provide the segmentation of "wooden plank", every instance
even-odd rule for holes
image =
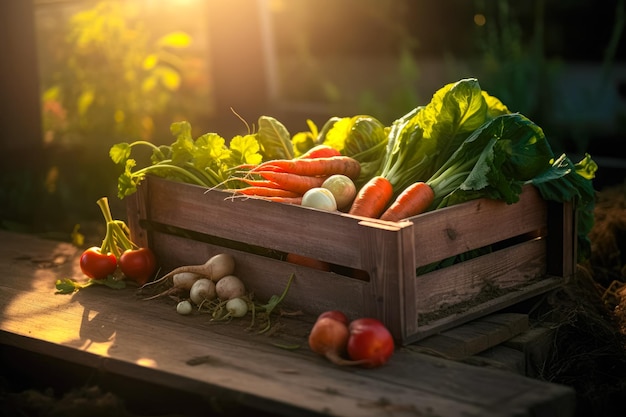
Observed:
[[[115,290],[99,286],[88,288],[72,295],[54,295],[54,281],[61,277],[81,278],[77,268],[77,254],[62,265],[39,269],[32,259],[33,252],[38,258],[53,259],[60,243],[0,232],[0,343],[49,355],[51,359],[62,358],[93,366],[101,371],[178,388],[209,398],[213,395],[225,396],[248,406],[280,416],[378,416],[390,413],[397,416],[424,414],[454,416],[475,415],[499,417],[534,415],[536,410],[547,410],[551,416],[573,416],[573,390],[562,386],[478,368],[421,354],[399,347],[388,365],[374,370],[337,367],[311,352],[306,345],[306,338],[314,317],[306,315],[276,317],[278,328],[270,335],[261,335],[247,330],[249,320],[215,323],[201,313],[183,317],[175,313],[175,301],[168,298],[149,301],[142,301],[133,289]],[[300,345],[299,349],[285,350],[275,345]]]
[[[487,366],[496,369],[515,373],[521,375],[526,375],[526,358],[523,352],[503,345],[498,345],[477,354],[477,355],[464,360],[464,363],[468,363],[477,366]]]
[[[548,277],[538,282],[529,285],[518,291],[513,291],[502,296],[491,299],[480,304],[469,308],[461,313],[451,315],[435,321],[429,324],[420,326],[417,333],[406,339],[404,343],[412,343],[430,336],[471,321],[488,315],[531,298],[537,295],[545,293],[563,284],[561,277]]]
[[[524,314],[508,313],[500,313],[487,316],[429,337],[412,344],[410,348],[430,353],[455,360],[461,360],[489,349],[506,341],[528,329],[528,316]]]
[[[513,246],[426,274],[416,277],[420,290],[416,302],[418,310],[423,316],[419,319],[422,324],[428,322],[425,313],[436,316],[436,312],[473,299],[480,302],[489,297],[489,293],[523,286],[545,275],[545,240],[533,240]],[[484,296],[477,299],[482,292]]]
[[[151,221],[160,223],[278,251],[291,252],[350,267],[361,268],[362,262],[358,239],[360,219],[338,213],[332,213],[294,205],[278,204],[255,198],[241,199],[232,199],[230,193],[217,190],[208,192],[208,189],[188,184],[178,184],[172,188],[172,182],[150,176],[142,185],[148,189],[148,200],[146,204],[150,207],[149,217]]]
[[[426,265],[445,259],[450,256],[462,253],[511,238],[532,232],[539,232],[547,226],[546,202],[542,200],[535,188],[528,185],[520,197],[520,201],[510,206],[503,201],[483,199],[470,201],[457,205],[429,212],[409,219],[415,224],[416,266]],[[498,221],[495,228],[494,221]]]
[[[526,365],[525,374],[530,377],[540,377],[543,373],[545,366],[554,347],[554,343],[555,329],[545,325],[533,327],[503,343],[504,346],[517,350],[523,353]]]

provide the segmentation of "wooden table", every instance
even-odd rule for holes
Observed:
[[[175,302],[168,298],[146,301],[141,299],[134,288],[115,290],[102,286],[89,287],[70,295],[55,294],[55,280],[62,278],[84,279],[77,262],[81,251],[69,244],[0,230],[0,345],[35,353],[51,360],[63,360],[90,368],[95,372],[131,378],[139,391],[143,382],[178,390],[199,396],[207,401],[218,398],[270,415],[285,416],[515,416],[570,416],[574,414],[574,393],[572,389],[498,370],[478,367],[425,354],[406,348],[399,348],[386,366],[373,370],[335,366],[308,350],[306,337],[314,318],[301,315],[275,317],[275,331],[269,335],[248,331],[249,319],[217,324],[204,314],[181,316],[175,312]]]

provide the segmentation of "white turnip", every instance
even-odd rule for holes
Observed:
[[[248,311],[248,303],[244,299],[237,297],[231,299],[227,302],[225,307],[228,313],[227,316],[234,317],[242,317],[246,315]]]
[[[182,315],[190,315],[193,309],[192,304],[187,300],[183,300],[178,303],[176,308],[177,312],[178,313]]]
[[[229,300],[237,297],[241,297],[245,295],[246,289],[244,283],[237,276],[233,275],[227,275],[219,280],[216,284],[216,291],[217,295],[220,300]]]
[[[217,296],[216,289],[216,284],[212,281],[206,278],[201,278],[195,281],[190,290],[189,296],[191,300],[195,305],[200,306],[206,301],[214,300]]]

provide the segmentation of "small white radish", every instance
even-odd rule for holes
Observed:
[[[216,284],[216,291],[217,295],[220,300],[229,300],[237,297],[241,297],[245,295],[246,289],[244,283],[237,276],[233,275],[227,275],[219,280]]]
[[[248,303],[240,297],[236,297],[229,300],[226,304],[226,309],[228,313],[228,316],[233,317],[242,317],[246,315],[248,311]]]
[[[176,308],[177,312],[178,313],[182,315],[190,315],[193,309],[192,304],[187,300],[183,300],[178,303]]]
[[[194,304],[198,306],[202,305],[205,301],[209,301],[213,300],[217,297],[216,288],[216,284],[212,281],[206,278],[201,278],[194,282],[190,290],[189,296],[191,300]]]

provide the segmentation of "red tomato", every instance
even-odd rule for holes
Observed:
[[[125,276],[140,285],[145,284],[152,276],[156,270],[156,258],[153,252],[148,248],[140,248],[138,249],[128,249],[120,256],[119,263],[120,269]]]
[[[372,368],[380,366],[386,363],[392,355],[395,347],[392,335],[381,321],[371,318],[359,318],[351,322],[349,326],[350,335],[347,347],[347,352],[351,360],[367,360],[362,366]]]
[[[117,267],[117,259],[113,253],[102,254],[99,247],[92,247],[85,250],[80,258],[80,266],[83,273],[87,276],[94,279],[103,279],[114,273]]]

